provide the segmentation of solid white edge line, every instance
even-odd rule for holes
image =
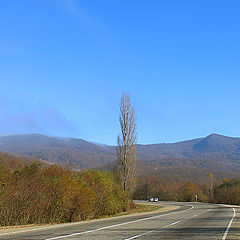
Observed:
[[[80,235],[87,233],[95,232],[98,231],[115,227],[129,224],[138,222],[147,220],[152,219],[159,217],[175,214],[181,212],[189,211],[190,210],[194,208],[194,206],[193,205],[189,205],[192,207],[190,209],[186,209],[181,211],[169,213],[167,214],[162,214],[155,216],[147,218],[144,218],[128,222],[120,223],[121,224],[112,225],[96,229],[94,229],[77,233],[76,233],[65,235],[60,236],[46,239],[44,240],[55,240],[70,237]],[[180,207],[179,205],[178,208]]]
[[[232,223],[235,216],[236,216],[236,212],[234,208],[232,208],[233,210],[233,216],[230,221],[228,225],[222,238],[222,240],[225,240],[226,238]]]
[[[123,240],[130,240],[135,239],[148,234],[163,228],[167,228],[168,227],[176,224],[180,222],[181,221],[177,221],[175,222],[170,224],[156,229],[146,232],[142,234],[136,235],[132,237],[125,239]]]

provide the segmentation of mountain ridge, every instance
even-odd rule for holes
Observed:
[[[138,159],[150,168],[162,168],[166,167],[179,168],[187,167],[203,169],[214,169],[217,171],[225,171],[231,173],[240,173],[240,138],[224,136],[217,134],[211,134],[206,137],[187,140],[174,143],[164,143],[143,145],[137,144]],[[89,142],[85,140],[76,138],[53,137],[41,134],[26,134],[22,135],[16,135],[0,137],[0,152],[4,152],[12,154],[18,154],[33,157],[44,160],[46,162],[66,165],[76,169],[99,168],[103,166],[112,165],[116,164],[116,146],[110,146],[102,144]]]

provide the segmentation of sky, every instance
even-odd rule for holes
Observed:
[[[120,130],[119,121],[119,106],[122,93],[129,93],[136,115],[138,143],[145,144],[172,142],[206,136],[212,133],[216,133],[231,136],[240,136],[240,0],[222,1],[152,0],[147,1],[139,0],[34,0],[1,0],[0,8],[0,135],[39,133],[52,136],[75,137],[103,144],[115,145]]]

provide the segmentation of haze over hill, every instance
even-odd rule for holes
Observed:
[[[226,173],[226,175],[240,173],[240,138],[236,138],[228,137],[216,134],[212,134],[204,138],[199,138],[191,140],[174,143],[167,143],[147,145],[137,145],[138,158],[144,171],[153,171],[157,173],[159,170],[169,173],[174,169],[174,173],[178,169],[183,169],[191,168],[195,175],[201,170],[207,171],[211,170],[218,172]],[[0,151],[9,153],[29,156],[38,158],[46,161],[52,163],[67,165],[78,169],[83,168],[98,168],[104,166],[114,165],[116,161],[116,147],[92,143],[81,139],[53,137],[37,134],[29,134],[27,135],[19,135],[0,137]]]

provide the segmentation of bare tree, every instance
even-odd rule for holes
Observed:
[[[118,138],[118,146],[117,150],[118,160],[118,168],[123,186],[124,191],[127,197],[131,197],[135,189],[136,185],[136,165],[137,161],[136,146],[137,135],[136,134],[136,125],[135,121],[134,110],[131,106],[129,95],[124,93],[121,98],[120,109],[120,115],[119,119],[121,128],[121,134]]]

